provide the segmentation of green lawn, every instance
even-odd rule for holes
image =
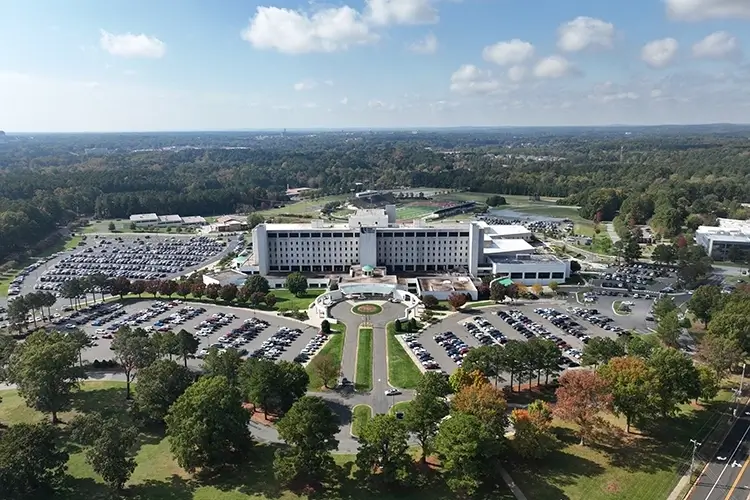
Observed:
[[[340,368],[342,356],[344,341],[346,333],[346,326],[341,322],[336,324],[331,324],[331,329],[337,333],[333,333],[330,339],[315,357],[325,354],[330,354]],[[308,389],[312,391],[317,391],[324,387],[322,379],[316,374],[312,368],[313,364],[311,360],[306,369],[310,379]]]
[[[619,301],[614,301],[612,306],[613,308],[618,314],[623,315],[628,315],[631,313],[630,309],[624,306],[623,305],[623,301],[617,300]]]
[[[140,434],[135,460],[137,465],[126,487],[125,497],[137,500],[298,500],[313,498],[304,493],[299,494],[285,489],[275,480],[272,467],[274,454],[279,445],[257,444],[246,466],[219,476],[203,480],[192,477],[179,467],[171,455],[168,439],[160,432]],[[117,497],[101,481],[84,459],[84,453],[78,443],[70,441],[66,424],[76,413],[97,411],[113,415],[125,415],[124,382],[87,382],[82,385],[83,390],[74,395],[73,411],[60,414],[64,423],[59,426],[67,450],[70,454],[67,472],[69,476],[65,490],[55,497],[64,500],[110,500]],[[446,487],[439,473],[421,473],[415,485],[400,492],[381,491],[367,487],[353,475],[355,456],[350,454],[333,454],[334,459],[342,473],[333,483],[325,498],[356,498],[360,500],[449,500],[456,497]],[[43,420],[44,416],[27,408],[15,390],[0,391],[0,422],[5,425]],[[477,498],[481,500],[511,500],[506,487],[502,485]],[[364,407],[354,412],[363,415],[369,415],[370,408]]]
[[[428,201],[421,204],[417,202],[398,207],[396,211],[396,217],[400,220],[408,220],[420,218],[432,213],[440,207],[434,206],[430,206]]]
[[[593,224],[589,223],[574,223],[574,234],[592,237],[595,235],[595,232]]]
[[[557,421],[553,423],[555,431],[561,439],[562,447],[540,462],[526,462],[515,458],[507,465],[514,480],[529,499],[542,500],[556,500],[562,498],[594,500],[646,500],[667,498],[690,463],[691,451],[690,439],[698,439],[706,445],[712,445],[724,433],[727,417],[720,412],[725,409],[732,394],[724,390],[717,401],[704,408],[684,405],[680,414],[675,418],[664,422],[662,426],[649,431],[647,435],[630,435],[623,445],[607,446],[603,445],[581,446],[573,435],[571,425]],[[621,429],[625,427],[621,421],[617,421]],[[703,455],[714,456],[706,450]]]
[[[421,378],[421,372],[412,359],[405,351],[401,344],[396,337],[394,323],[392,322],[387,324],[388,373],[389,371],[389,383],[395,387],[406,389],[415,388]]]
[[[372,328],[360,328],[358,334],[358,344],[356,368],[355,383],[358,390],[368,391],[372,389],[372,375],[373,371],[372,362],[373,336],[373,332]]]
[[[361,404],[355,406],[352,411],[352,416],[351,433],[355,436],[359,436],[361,432],[362,427],[372,418],[372,408],[366,405]]]
[[[403,401],[396,403],[392,406],[390,411],[395,414],[397,412],[401,412],[405,414],[407,413],[409,408],[411,404],[411,401]]]
[[[308,199],[296,202],[290,202],[283,207],[256,212],[267,217],[277,216],[286,214],[297,215],[313,215],[317,216],[317,212],[328,203],[333,201],[342,202],[347,200],[352,196],[346,195],[336,195],[332,196],[328,196],[315,199]]]
[[[296,297],[286,289],[273,289],[269,291],[276,296],[277,300],[275,305],[272,309],[262,304],[257,307],[257,309],[269,311],[268,310],[286,311],[291,310],[306,310],[318,296],[325,292],[325,289],[309,289],[306,294],[300,297]],[[177,299],[212,304],[242,307],[247,305],[234,303],[225,304],[220,298],[214,301],[204,296],[198,299],[189,294],[185,298],[173,294],[172,298],[146,293],[144,293],[140,296],[133,294],[125,295],[124,299],[165,299],[163,300]]]

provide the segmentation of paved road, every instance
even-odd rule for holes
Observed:
[[[740,417],[732,428],[722,445],[703,472],[688,496],[689,500],[746,500],[750,493],[750,474],[747,470],[750,463],[750,415],[747,405],[740,409]]]
[[[615,230],[613,223],[607,223],[605,224],[607,232],[613,244],[618,242],[621,239]]]

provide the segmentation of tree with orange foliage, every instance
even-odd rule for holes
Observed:
[[[507,404],[502,391],[488,383],[464,386],[454,397],[451,403],[452,411],[475,416],[493,436],[500,437],[504,435],[508,422],[506,414]]]
[[[601,419],[600,413],[610,409],[612,404],[612,395],[605,380],[595,372],[587,370],[575,370],[563,373],[559,380],[560,387],[556,391],[557,403],[554,411],[555,415],[564,420],[572,422],[579,426],[580,445],[584,445],[586,439],[592,436],[594,429]]]
[[[550,426],[552,419],[552,410],[546,402],[537,400],[529,405],[527,409],[517,409],[512,412],[510,419],[514,427],[515,433],[511,444],[520,456],[527,458],[541,459],[552,451],[557,444],[557,439],[550,430]]]
[[[637,357],[628,356],[614,358],[599,368],[598,372],[611,389],[613,398],[613,406],[616,414],[623,414],[626,419],[626,432],[629,433],[632,422],[650,411],[652,407],[653,391],[655,384],[653,371],[649,369],[645,361]]]

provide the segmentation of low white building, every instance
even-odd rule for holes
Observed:
[[[130,222],[135,224],[138,227],[143,227],[157,225],[159,221],[159,217],[154,213],[148,213],[146,214],[134,214],[129,217]]]
[[[750,252],[750,221],[743,220],[718,218],[718,226],[700,226],[696,231],[694,236],[697,244],[701,245],[710,257],[717,260],[726,260],[730,255],[732,248],[742,252]]]
[[[560,259],[553,255],[547,254],[521,254],[514,256],[492,256],[488,258],[491,264],[491,273],[498,277],[508,277],[514,282],[530,286],[536,284],[547,285],[553,281],[562,285],[570,276],[570,261]]]

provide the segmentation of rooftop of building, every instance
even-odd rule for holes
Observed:
[[[519,255],[489,255],[488,259],[494,263],[515,264],[544,263],[562,263],[562,260],[551,254],[521,254]]]
[[[306,231],[335,231],[354,230],[346,223],[333,223],[321,220],[315,220],[310,223],[265,223],[266,231],[273,232]],[[378,231],[384,231],[388,230],[403,231],[428,230],[461,230],[465,231],[469,229],[470,223],[436,223],[428,224],[418,220],[414,223],[410,224],[391,224],[387,227],[383,226],[374,228]]]
[[[183,223],[190,224],[202,224],[206,222],[205,218],[201,216],[185,216],[187,217],[182,217],[182,219]]]
[[[156,213],[146,213],[142,214],[136,214],[130,215],[129,220],[136,222],[141,221],[154,221],[158,220],[158,217]]]
[[[248,276],[238,271],[230,270],[225,270],[207,274],[205,275],[219,282],[222,286],[230,284],[234,284],[240,286],[244,284]]]
[[[734,219],[717,218],[718,226],[701,226],[696,230],[696,234],[717,237],[727,241],[747,241],[750,237],[750,221]]]
[[[158,216],[158,218],[160,222],[182,222],[182,217],[176,214],[171,214],[169,215]]]
[[[421,277],[417,278],[420,287],[422,291],[445,292],[467,292],[476,290],[476,288],[469,277],[461,276],[435,276],[433,277]]]
[[[507,224],[491,225],[483,220],[475,222],[478,226],[484,229],[485,237],[501,237],[521,235],[528,235],[532,233],[529,229],[522,225],[518,224]]]
[[[520,253],[533,251],[534,247],[523,239],[491,239],[489,240],[485,238],[483,251],[485,255],[516,253]]]

